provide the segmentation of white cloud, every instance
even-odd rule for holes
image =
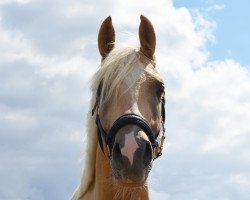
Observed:
[[[210,11],[221,11],[225,9],[226,7],[227,6],[223,4],[221,5],[215,4],[211,6],[206,8],[205,10],[209,12]]]
[[[167,200],[171,199],[170,195],[166,194],[168,193],[156,191],[152,190],[150,190],[150,198],[155,199],[162,199]]]
[[[140,13],[146,15],[154,24],[158,38],[156,58],[158,68],[167,83],[167,125],[168,137],[163,157],[156,161],[150,176],[150,190],[152,199],[248,199],[250,195],[248,189],[250,184],[249,157],[250,128],[249,124],[250,96],[250,84],[249,69],[232,59],[208,61],[209,53],[205,46],[216,39],[213,35],[216,24],[205,19],[200,11],[191,12],[184,7],[177,9],[173,7],[172,1],[135,1],[76,1],[12,1],[0,2],[0,86],[0,161],[5,164],[0,166],[0,185],[6,187],[0,187],[0,199],[68,199],[80,177],[80,166],[79,161],[84,133],[84,118],[88,105],[88,81],[97,68],[100,60],[98,53],[96,39],[99,26],[104,18],[111,15],[118,35],[118,42],[134,41],[137,37]],[[225,5],[215,5],[206,11],[225,9]],[[133,32],[128,34],[123,31]]]
[[[239,64],[232,60],[226,60],[206,63],[206,66],[205,66],[196,71],[192,71],[188,74],[183,75],[182,80],[181,79],[183,85],[176,95],[174,93],[169,94],[169,98],[174,98],[175,101],[178,100],[184,101],[182,103],[187,105],[186,109],[181,111],[192,113],[193,118],[195,114],[199,117],[205,116],[206,122],[201,122],[198,118],[196,122],[204,124],[213,122],[208,126],[213,129],[203,137],[206,138],[206,142],[202,143],[203,149],[205,151],[213,150],[230,151],[231,153],[233,147],[240,145],[241,143],[238,139],[242,136],[249,133],[250,128],[247,122],[250,118],[250,114],[246,111],[249,110],[250,90],[248,86],[250,84],[249,71],[245,68],[241,67]],[[195,127],[199,126],[195,123]]]
[[[30,0],[3,0],[0,2],[0,6],[2,3],[2,5],[10,3],[17,3],[21,5],[24,4],[26,4],[32,1]]]

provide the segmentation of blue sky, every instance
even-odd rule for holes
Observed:
[[[250,15],[248,8],[250,3],[246,0],[239,1],[227,0],[210,0],[206,1],[202,0],[201,1],[197,0],[184,1],[178,0],[174,0],[174,5],[177,7],[186,7],[190,9],[198,9],[203,11],[204,17],[215,22],[216,23],[216,27],[213,33],[215,37],[215,42],[208,45],[208,48],[211,53],[211,60],[216,59],[231,58],[235,59],[243,65],[245,66],[249,66],[250,60],[248,50],[249,50],[250,42],[249,38],[250,32],[250,28],[248,22]],[[215,9],[209,9],[207,8],[214,8]],[[217,10],[215,5],[217,5]]]
[[[166,121],[168,134],[163,156],[155,162],[149,178],[151,200],[178,200],[221,200],[250,199],[250,123],[250,107],[249,38],[249,29],[247,25],[249,1],[223,1],[137,0],[101,0],[97,1],[85,0],[1,0],[0,6],[0,200],[64,200],[68,199],[80,180],[81,169],[84,162],[85,130],[85,119],[88,109],[89,81],[101,62],[97,46],[97,35],[100,24],[108,15],[112,16],[119,43],[138,44],[138,30],[140,13],[146,16],[153,22],[157,35],[157,47],[156,52],[157,68],[165,81],[167,90]]]

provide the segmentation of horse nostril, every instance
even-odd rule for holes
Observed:
[[[146,145],[144,155],[144,162],[145,166],[149,165],[151,163],[153,155],[152,154],[152,149],[151,145],[149,141],[146,141]]]
[[[121,162],[122,156],[120,146],[118,143],[116,143],[113,148],[113,157],[117,160],[118,158]]]

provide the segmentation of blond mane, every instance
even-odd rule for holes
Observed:
[[[95,159],[98,141],[97,136],[97,132],[95,121],[95,116],[92,116],[91,112],[94,105],[96,101],[97,89],[102,81],[102,92],[100,98],[100,106],[104,104],[107,100],[108,101],[112,94],[116,93],[117,90],[122,82],[129,77],[129,85],[127,85],[128,88],[133,87],[138,79],[138,73],[133,73],[136,69],[135,64],[144,60],[145,60],[145,56],[140,53],[137,48],[131,47],[126,47],[124,48],[117,48],[113,49],[102,63],[100,68],[95,74],[92,79],[90,108],[89,112],[87,116],[87,124],[86,143],[84,151],[85,157],[85,165],[83,169],[80,183],[76,190],[71,198],[73,200],[78,200],[78,198],[84,195],[93,180],[95,172]],[[154,76],[156,74],[150,74]],[[150,60],[151,63],[154,62]]]

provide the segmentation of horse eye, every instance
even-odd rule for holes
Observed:
[[[162,84],[157,84],[156,91],[157,96],[160,97],[162,96],[165,90],[164,85]]]

